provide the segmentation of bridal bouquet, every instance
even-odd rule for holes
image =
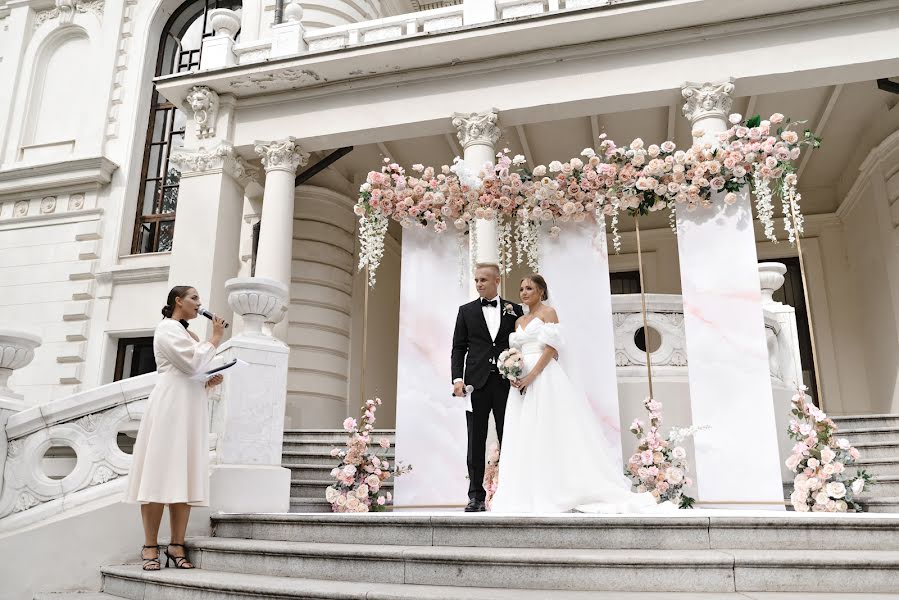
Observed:
[[[649,428],[640,420],[636,418],[629,429],[638,439],[637,451],[631,456],[625,469],[625,475],[633,482],[638,492],[650,492],[661,502],[670,501],[682,508],[691,508],[695,499],[683,494],[683,488],[692,485],[692,481],[687,475],[687,451],[678,443],[709,426],[692,426],[688,428],[675,428],[670,431],[667,437],[663,438],[659,431],[662,419],[662,404],[651,398],[646,398],[643,403],[649,414]]]
[[[793,508],[799,512],[862,512],[856,498],[874,479],[862,469],[850,476],[845,468],[859,458],[860,452],[852,446],[846,438],[834,438],[837,428],[834,422],[816,406],[806,401],[805,386],[801,386],[793,398],[792,418],[788,430],[789,437],[797,442],[785,464],[795,474],[794,489],[790,497]]]
[[[331,475],[336,479],[336,483],[326,488],[325,495],[326,499],[332,506],[333,513],[382,511],[393,498],[390,492],[380,493],[380,488],[391,476],[398,477],[412,470],[412,467],[396,464],[391,467],[389,461],[383,459],[391,445],[389,439],[382,437],[377,443],[382,451],[380,456],[368,450],[376,419],[375,413],[381,402],[380,398],[366,400],[363,415],[359,423],[351,417],[344,420],[343,429],[349,433],[345,449],[337,448],[332,449],[331,456],[341,459],[341,463],[331,471]]]
[[[516,381],[521,378],[523,369],[523,357],[520,351],[515,348],[510,348],[500,353],[497,364],[500,375],[510,381]]]

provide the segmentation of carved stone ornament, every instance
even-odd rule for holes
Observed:
[[[287,88],[292,86],[284,84],[298,83],[303,84],[312,84],[321,81],[321,76],[317,73],[308,69],[304,69],[292,68],[281,71],[268,73],[252,73],[238,79],[231,81],[229,85],[234,88],[239,90],[246,89],[252,89],[265,90],[270,87]]]
[[[259,169],[251,165],[234,151],[233,146],[227,142],[222,142],[213,149],[208,151],[202,148],[195,151],[184,150],[173,152],[170,158],[170,164],[174,165],[183,175],[220,171],[224,172],[232,177],[245,187],[252,181],[260,181]]]
[[[185,98],[185,102],[188,108],[188,112],[192,112],[196,128],[197,137],[201,139],[212,137],[215,135],[215,126],[219,105],[219,98],[216,92],[205,86],[194,86],[188,92]]]
[[[23,448],[23,444],[21,440],[9,440],[7,448],[7,457],[14,458],[20,454]]]
[[[707,83],[686,82],[682,87],[682,96],[686,101],[683,107],[683,115],[695,123],[699,119],[710,117],[726,118],[731,110],[733,99],[732,94],[736,88],[731,80],[715,83],[705,82]]]
[[[95,413],[92,413],[79,418],[76,422],[79,426],[87,432],[92,432],[96,430],[99,424],[98,418]]]
[[[97,485],[105,483],[119,476],[108,467],[104,465],[97,468],[91,480],[91,485]]]
[[[73,194],[69,197],[68,204],[68,210],[81,210],[84,206],[85,198],[84,194]]]
[[[452,123],[457,129],[457,136],[464,149],[474,144],[494,146],[501,136],[501,131],[498,125],[498,117],[497,108],[490,111],[479,113],[454,113]]]
[[[261,173],[259,168],[252,165],[241,156],[236,156],[235,161],[233,174],[236,180],[240,183],[242,187],[246,188],[250,183],[255,182],[262,184]]]
[[[40,205],[40,212],[43,214],[49,214],[54,212],[56,208],[57,204],[57,200],[55,196],[48,196],[43,198],[42,199]]]
[[[255,150],[262,158],[262,163],[266,171],[280,170],[295,173],[298,167],[307,164],[310,155],[301,148],[293,137],[270,142],[256,141]]]
[[[34,21],[34,28],[36,29],[46,22],[58,18],[60,26],[71,24],[73,21],[75,13],[94,13],[98,18],[102,18],[104,7],[104,0],[56,0],[56,7],[48,10],[37,12]]]
[[[37,505],[41,502],[31,494],[27,492],[22,492],[16,502],[14,512],[22,512]]]
[[[15,203],[14,208],[13,215],[16,217],[23,217],[28,215],[30,203],[26,200],[20,200]]]

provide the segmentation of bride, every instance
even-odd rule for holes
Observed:
[[[519,298],[530,310],[516,321],[515,332],[509,336],[510,346],[520,349],[523,356],[523,377],[512,384],[507,401],[497,489],[490,508],[494,512],[540,513],[570,512],[615,513],[652,512],[677,510],[671,502],[660,506],[650,493],[633,493],[621,467],[606,452],[599,428],[589,409],[586,397],[576,390],[555,358],[563,346],[556,311],[542,302],[548,299],[547,284],[542,276],[534,273],[521,281]]]

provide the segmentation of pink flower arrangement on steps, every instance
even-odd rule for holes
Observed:
[[[669,501],[682,508],[691,508],[695,500],[683,493],[683,488],[692,485],[692,480],[687,475],[688,467],[686,450],[677,444],[708,426],[693,426],[686,428],[673,428],[664,439],[660,432],[662,417],[662,403],[649,397],[642,402],[649,414],[649,428],[639,419],[635,419],[629,430],[638,438],[637,450],[630,458],[625,468],[625,475],[630,478],[638,492],[651,492],[660,503]]]
[[[345,449],[333,448],[330,455],[341,460],[340,464],[331,471],[331,475],[336,479],[336,483],[326,488],[325,497],[332,507],[332,511],[340,513],[357,512],[383,511],[392,500],[391,492],[381,493],[381,487],[391,476],[398,477],[412,470],[412,466],[392,465],[385,459],[387,451],[391,445],[386,436],[379,439],[378,446],[382,451],[380,455],[368,450],[374,428],[376,409],[383,402],[378,398],[366,400],[360,423],[350,416],[342,425],[348,436]]]
[[[801,386],[793,398],[792,418],[788,430],[789,437],[796,441],[791,455],[784,463],[795,474],[794,489],[790,497],[793,508],[799,512],[861,512],[862,508],[855,499],[872,482],[873,478],[863,470],[857,470],[855,475],[849,475],[846,467],[858,459],[861,453],[845,438],[836,438],[837,426],[826,414],[806,399],[805,386]]]

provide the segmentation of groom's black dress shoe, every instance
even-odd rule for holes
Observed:
[[[482,512],[486,511],[486,506],[485,501],[475,499],[471,499],[465,508],[465,512]]]

